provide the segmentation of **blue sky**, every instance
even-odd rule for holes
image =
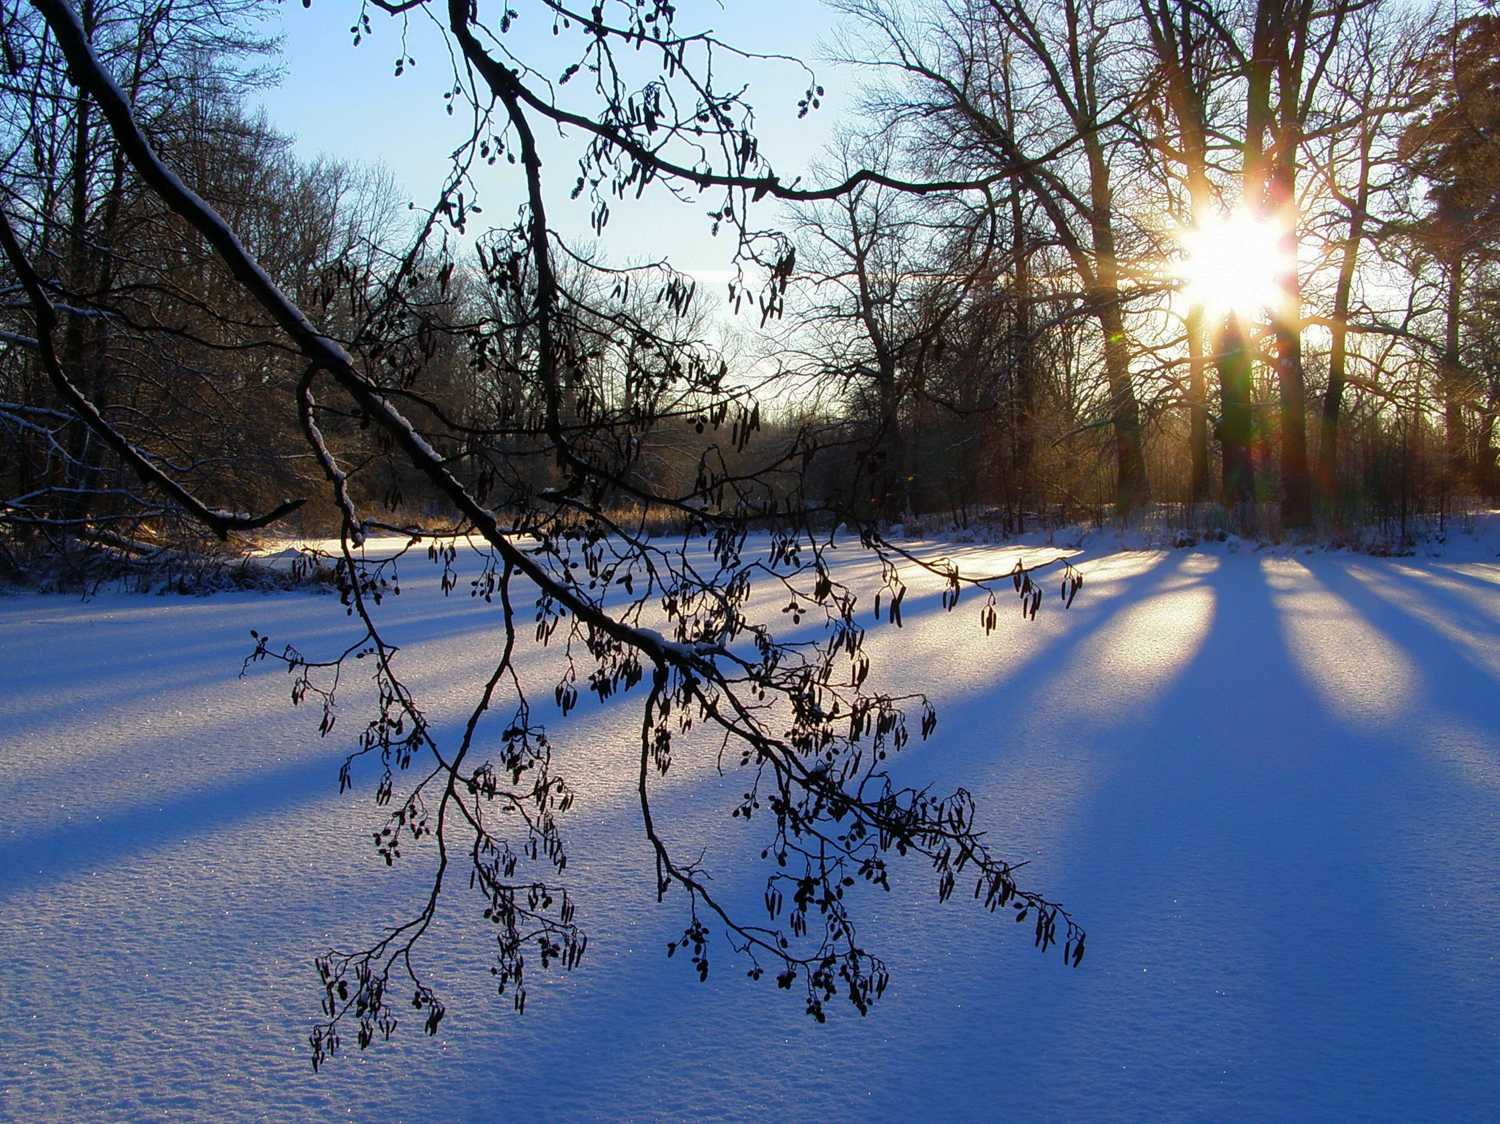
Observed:
[[[463,121],[445,114],[443,94],[452,81],[447,49],[431,23],[416,17],[406,27],[407,52],[418,61],[399,78],[392,72],[401,47],[402,23],[372,10],[373,33],[355,48],[350,32],[360,6],[347,0],[315,0],[309,9],[294,1],[279,8],[285,36],[285,81],[263,97],[269,116],[278,127],[296,136],[299,153],[307,159],[322,154],[387,166],[411,200],[429,202],[440,185],[449,153],[463,139]],[[767,0],[723,5],[684,0],[679,5],[679,31],[711,29],[723,39],[749,51],[787,54],[815,61],[819,81],[828,90],[822,109],[798,121],[795,106],[807,85],[806,73],[791,64],[769,61],[743,64],[732,77],[750,82],[762,147],[784,179],[803,172],[826,144],[831,128],[853,97],[851,76],[817,60],[820,46],[837,25],[838,15],[810,0]],[[706,213],[717,201],[687,207],[655,188],[640,201],[616,202],[603,240],[611,263],[668,257],[679,267],[709,279],[728,267],[733,246],[729,238],[711,238]],[[568,204],[577,139],[548,137],[543,151],[553,195],[549,216],[554,226],[572,238],[589,237],[586,203]],[[556,38],[536,6],[511,2],[522,13],[506,42],[545,72],[569,63],[559,48],[570,44],[566,35]],[[515,199],[516,170],[501,163],[481,185],[488,219],[497,226],[510,220]]]

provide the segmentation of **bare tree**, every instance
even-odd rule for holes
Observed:
[[[1,531],[10,545],[55,550],[70,542],[106,543],[129,556],[158,552],[182,531],[179,502],[151,495],[161,467],[132,462],[115,444],[154,445],[184,485],[213,505],[237,490],[240,501],[272,509],[298,482],[283,439],[294,430],[262,425],[257,399],[288,372],[276,350],[260,347],[256,316],[225,285],[229,277],[183,241],[181,224],[131,174],[91,101],[68,84],[55,42],[35,13],[22,8],[3,27],[8,90],[0,126],[9,210],[61,316],[57,349],[61,382],[35,361],[39,343],[23,322],[31,305],[20,287],[9,288],[3,308],[12,328],[0,372],[12,410],[3,431]],[[243,111],[240,98],[257,84],[270,42],[253,34],[256,5],[98,3],[79,13],[99,51],[122,76],[156,145],[173,154],[185,178],[244,221],[244,237],[289,284],[303,283],[338,259],[353,269],[367,224],[350,206],[358,175],[331,164],[305,168],[289,157],[289,141]],[[108,424],[108,433],[75,412],[82,399]],[[226,397],[224,380],[239,380],[239,393]],[[288,267],[295,254],[301,277]]]
[[[1129,98],[1112,57],[1123,48],[1117,33],[1124,16],[1108,4],[1021,5],[998,2],[950,5],[935,14],[931,24],[914,23],[894,6],[875,2],[844,5],[869,27],[883,66],[908,78],[908,86],[894,88],[887,102],[889,112],[927,123],[933,144],[928,155],[954,180],[960,168],[1000,174],[1028,191],[1078,276],[1083,300],[1100,328],[1100,349],[1107,387],[1107,409],[1114,436],[1117,510],[1126,512],[1148,500],[1140,409],[1131,372],[1124,308],[1132,295],[1121,267],[1116,199],[1117,149],[1124,141]]]
[[[1350,334],[1356,318],[1360,266],[1396,210],[1387,197],[1402,179],[1397,148],[1401,127],[1420,100],[1422,80],[1417,57],[1424,37],[1418,24],[1390,19],[1381,5],[1372,5],[1353,15],[1330,69],[1329,97],[1315,109],[1314,129],[1308,141],[1309,165],[1320,186],[1325,214],[1310,216],[1314,229],[1323,235],[1337,271],[1327,325],[1331,341],[1326,385],[1321,408],[1317,477],[1325,503],[1338,502],[1341,423],[1351,358]]]

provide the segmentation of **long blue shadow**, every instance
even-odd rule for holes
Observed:
[[[1165,1099],[1155,1106],[1162,1119],[1478,1119],[1472,1109],[1497,1093],[1493,1072],[1495,1045],[1459,1028],[1474,1022],[1466,983],[1450,979],[1443,955],[1408,918],[1413,899],[1397,872],[1415,868],[1410,836],[1439,805],[1449,814],[1432,817],[1440,834],[1459,809],[1432,790],[1431,765],[1397,728],[1382,733],[1350,728],[1328,713],[1289,650],[1264,578],[1246,562],[1208,578],[1222,606],[1201,650],[1161,700],[1153,721],[1116,752],[1113,775],[1081,820],[1091,828],[1076,839],[1077,863],[1112,863],[1124,881],[1101,900],[1078,897],[1107,951],[1110,931],[1131,943],[1112,983],[1138,1010],[1076,1047],[1134,1064],[1126,1044],[1142,1035],[1179,1044],[1180,1054],[1160,1053],[1152,1060]],[[1396,643],[1411,635],[1410,623],[1320,566],[1314,573]],[[1427,677],[1449,675],[1453,654],[1424,649],[1417,663]],[[1401,1072],[1387,1066],[1390,1044],[1401,1042]],[[1154,989],[1130,988],[1146,968]]]
[[[964,1078],[953,1063],[889,1038],[902,1000],[890,996],[868,1021],[839,1006],[825,1028],[804,1017],[799,999],[761,981],[752,985],[739,978],[747,967],[715,938],[712,947],[716,968],[705,993],[681,960],[662,968],[662,942],[647,945],[633,962],[616,961],[604,989],[580,991],[564,1020],[547,1013],[549,1044],[565,1041],[574,1048],[558,1050],[558,1086],[579,1092],[596,1107],[591,1115],[571,1114],[569,1118],[691,1119],[696,1102],[691,1073],[725,1073],[746,1065],[783,1074],[773,1095],[795,1117],[809,1113],[831,1121],[865,1119],[941,1119],[945,1098],[958,1092]],[[1097,631],[1152,588],[1177,577],[1181,562],[1124,578],[1108,600],[1076,602],[1068,628],[999,688],[1009,696],[1050,680]],[[614,941],[637,940],[641,929],[674,938],[687,920],[684,898],[671,896],[660,906],[649,905],[650,859],[646,846],[621,848],[622,822],[639,816],[634,806],[623,806],[579,833],[611,842],[612,853],[591,859],[584,848],[579,855],[580,872],[596,861],[626,866],[645,895],[635,935],[611,934]],[[963,900],[936,906],[926,863],[897,861],[892,881],[912,888],[934,916],[989,930],[1007,947],[1036,960],[1040,975],[1055,983],[1066,969],[1034,953],[1025,933]],[[719,897],[751,922],[765,918],[760,900],[769,866],[752,860],[765,841],[753,823],[727,844],[737,854],[711,870]],[[891,911],[891,900],[872,890],[858,908],[872,949],[910,962],[922,939],[910,916]],[[717,786],[727,798],[734,785],[710,777],[671,788],[655,801],[661,821],[682,813],[700,819],[708,813],[699,800]],[[986,716],[984,701],[966,700],[941,706],[939,731],[960,730]],[[856,1078],[873,1098],[850,1105],[825,1078],[830,1069]],[[488,1120],[495,1114],[483,1106],[492,1078],[478,1074],[465,1120]],[[909,748],[901,772],[917,784],[937,761]],[[923,616],[942,612],[939,595],[913,600],[906,615],[911,627]],[[505,1029],[494,1048],[505,1055],[517,1049],[513,1033],[532,1039],[536,1024]],[[799,1073],[791,1063],[798,1051],[820,1051],[817,1070]],[[735,1004],[733,1025],[705,1033],[719,1019],[715,1004]],[[865,1049],[881,1055],[879,1083],[858,1060]],[[971,1027],[973,1044],[1008,1037],[1002,1030]],[[673,1065],[652,1067],[653,1081],[642,1082],[643,1060],[671,1056]],[[611,1033],[619,1009],[631,1011],[631,1034]],[[548,1119],[548,1109],[515,1108],[516,1120]],[[942,761],[944,776],[986,763],[975,758],[959,765]],[[589,896],[580,897],[580,916],[588,914]],[[705,1111],[712,1114],[722,1103],[711,1099]],[[933,746],[953,745],[940,733]]]
[[[262,772],[244,780],[207,789],[152,806],[141,806],[83,821],[27,833],[14,832],[0,842],[0,899],[74,876],[97,867],[323,798],[337,792],[337,771],[344,754],[323,754],[298,763]]]
[[[1420,697],[1430,700],[1440,684],[1443,706],[1464,716],[1482,728],[1491,727],[1496,719],[1492,699],[1499,686],[1494,671],[1476,660],[1471,652],[1429,622],[1375,592],[1341,566],[1314,571],[1330,590],[1355,608],[1368,623],[1409,656],[1424,687]],[[1427,585],[1407,579],[1423,598],[1441,601]],[[1473,609],[1450,601],[1449,606],[1455,616],[1473,618]],[[1401,575],[1385,569],[1381,577],[1395,585],[1402,585]],[[1421,638],[1415,646],[1408,638]]]

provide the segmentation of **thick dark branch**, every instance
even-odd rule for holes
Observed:
[[[756,200],[768,195],[786,201],[808,202],[838,198],[865,184],[876,184],[912,194],[925,195],[978,190],[1018,177],[1020,171],[1009,169],[982,178],[935,181],[906,181],[869,169],[861,169],[836,184],[821,188],[802,188],[782,183],[777,175],[747,176],[690,168],[664,158],[660,152],[634,138],[627,131],[564,109],[526,87],[513,71],[485,50],[471,30],[473,5],[465,0],[449,0],[449,28],[458,40],[466,58],[474,65],[494,93],[503,99],[518,99],[536,112],[560,124],[569,125],[585,131],[626,154],[653,173],[688,181],[701,189],[720,187],[749,191]]]
[[[71,78],[97,102],[131,165],[171,210],[184,219],[214,247],[234,277],[286,333],[309,362],[325,370],[377,425],[387,432],[415,466],[510,564],[578,617],[616,639],[642,651],[656,664],[670,663],[703,673],[705,663],[684,646],[671,644],[653,630],[633,628],[607,614],[557,580],[502,533],[495,514],[479,502],[447,468],[442,457],[378,389],[359,372],[344,347],[315,328],[305,314],[280,289],[216,210],[188,187],[161,161],[136,121],[130,103],[94,53],[72,8],[63,0],[31,0],[52,29],[69,64]]]

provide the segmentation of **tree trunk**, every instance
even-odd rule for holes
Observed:
[[[1305,528],[1311,524],[1311,490],[1306,435],[1306,400],[1300,326],[1278,317],[1276,330],[1277,352],[1277,373],[1279,390],[1282,505],[1282,524],[1288,528]]]
[[[1321,411],[1321,430],[1318,458],[1318,478],[1323,502],[1332,506],[1339,500],[1338,474],[1341,402],[1346,382],[1347,352],[1347,327],[1336,311],[1332,334],[1328,379]]]
[[[877,482],[877,504],[881,517],[888,522],[895,522],[910,513],[911,501],[905,442],[901,427],[900,409],[901,397],[893,357],[882,355],[880,361],[879,383],[881,400],[881,433],[876,454],[880,462],[874,477]]]
[[[1189,357],[1188,419],[1189,427],[1189,445],[1191,462],[1189,492],[1190,502],[1196,504],[1208,502],[1211,492],[1209,457],[1209,421],[1206,358],[1204,352],[1204,320],[1202,308],[1196,307],[1190,310],[1186,318],[1186,327]]]
[[[1031,496],[1034,466],[1034,416],[1035,374],[1032,354],[1033,312],[1031,298],[1030,251],[1020,193],[1012,191],[1013,264],[1012,268],[1015,314],[1013,322],[1016,343],[1012,358],[1013,384],[1011,420],[1013,446],[1012,469],[1015,479],[1014,493],[1017,504],[1014,531],[1024,533],[1025,511]]]
[[[1188,192],[1191,225],[1202,225],[1212,212],[1212,193],[1207,174],[1206,98],[1209,87],[1204,62],[1202,32],[1206,25],[1191,0],[1177,0],[1173,3],[1141,1],[1141,9],[1166,83],[1168,101],[1180,135],[1178,150],[1166,158],[1181,160]],[[1185,319],[1188,353],[1188,441],[1190,458],[1189,501],[1195,504],[1208,502],[1211,492],[1209,457],[1209,407],[1204,315],[1202,307],[1189,308]]]
[[[1359,179],[1350,212],[1348,232],[1344,243],[1334,302],[1328,380],[1322,407],[1318,462],[1318,478],[1324,502],[1331,506],[1337,504],[1341,406],[1347,375],[1347,327],[1358,256],[1363,239],[1370,191],[1371,152],[1376,130],[1367,124],[1361,139]]]
[[[1279,213],[1286,224],[1280,247],[1287,268],[1281,280],[1281,307],[1274,309],[1280,416],[1280,465],[1283,526],[1290,529],[1308,528],[1312,521],[1311,496],[1312,492],[1306,433],[1306,395],[1302,345],[1303,320],[1297,256],[1299,221],[1296,190],[1296,164],[1302,142],[1302,52],[1289,44],[1294,28],[1286,26],[1284,13],[1279,27],[1278,104],[1274,120],[1275,140],[1267,201],[1273,213]]]
[[[1133,390],[1122,318],[1116,302],[1111,300],[1098,314],[1105,338],[1105,367],[1110,393],[1117,471],[1116,494],[1116,514],[1123,515],[1149,502],[1149,489],[1144,458],[1139,406]]]
[[[1444,408],[1445,432],[1445,465],[1450,488],[1456,491],[1466,491],[1468,486],[1467,429],[1463,412],[1463,375],[1459,347],[1463,275],[1461,262],[1454,260],[1447,270],[1446,328],[1441,380]]]
[[[1222,451],[1222,478],[1221,501],[1226,507],[1253,502],[1255,493],[1254,470],[1252,452],[1253,423],[1252,414],[1252,360],[1243,329],[1236,314],[1229,314],[1223,327],[1218,364],[1223,412],[1218,433]]]
[[[1143,436],[1138,405],[1129,368],[1129,353],[1120,306],[1115,239],[1111,220],[1112,196],[1106,157],[1096,138],[1086,141],[1091,176],[1090,222],[1094,259],[1094,283],[1090,297],[1103,334],[1105,371],[1109,390],[1117,469],[1115,503],[1117,515],[1123,515],[1149,502],[1149,489],[1143,452]]]

